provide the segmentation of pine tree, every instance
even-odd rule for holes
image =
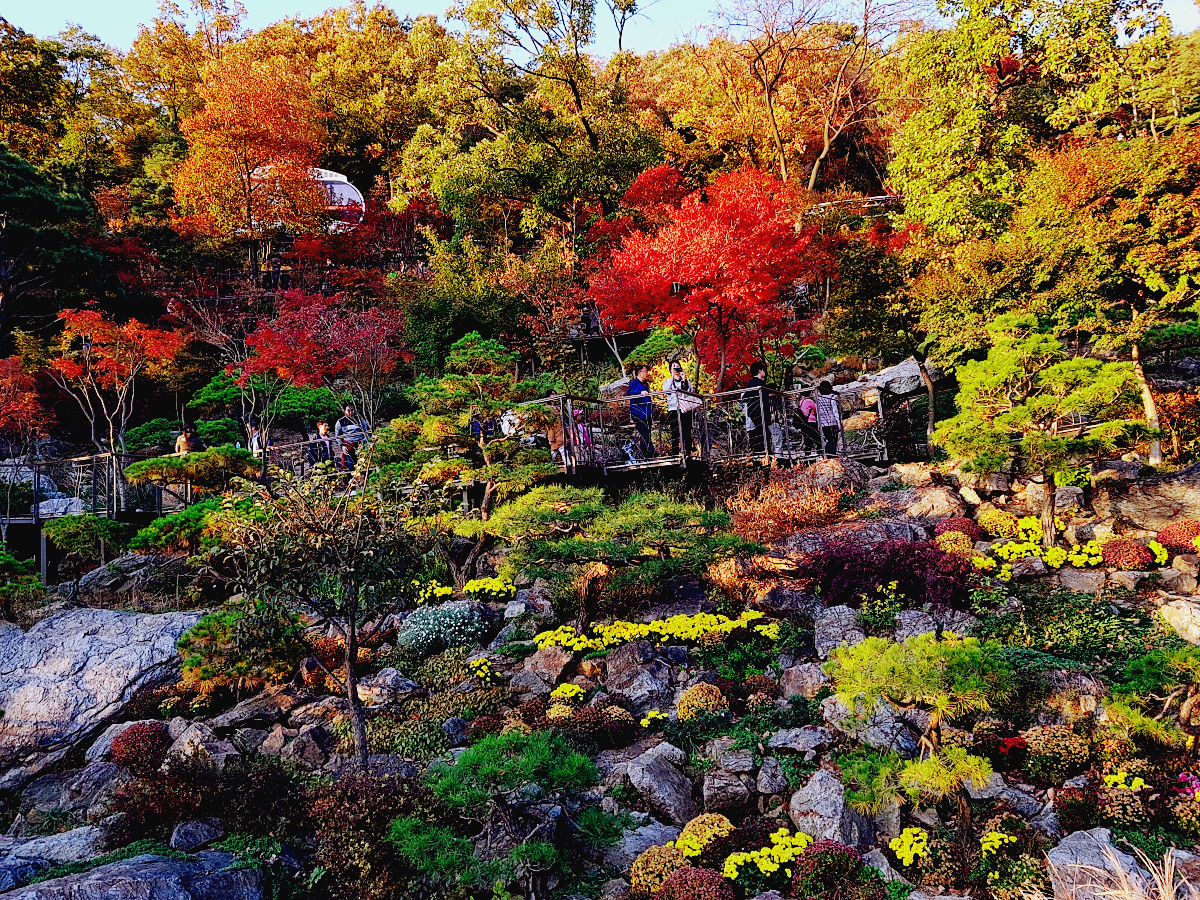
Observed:
[[[1055,472],[1074,456],[1111,446],[1134,424],[1123,416],[1138,397],[1133,366],[1127,362],[1104,362],[1095,358],[1069,355],[1063,344],[1042,328],[1034,315],[1004,314],[987,326],[993,344],[985,360],[968,362],[959,371],[958,414],[941,425],[935,433],[935,442],[979,472],[995,471],[1012,458],[1022,456],[1029,470],[1042,475],[1045,490],[1041,514],[1044,546],[1054,545]]]

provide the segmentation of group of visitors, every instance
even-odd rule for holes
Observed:
[[[308,431],[304,457],[312,465],[323,462],[332,462],[338,470],[349,471],[355,468],[362,443],[366,440],[370,432],[366,419],[355,414],[354,405],[345,405],[344,415],[336,421],[332,429],[328,421],[320,420],[315,423],[315,431]],[[175,454],[180,455],[204,451],[207,447],[193,424],[184,424],[175,444]],[[265,436],[259,424],[251,419],[245,423],[247,435],[247,448],[258,458],[273,442]]]
[[[791,423],[783,422],[777,390],[768,383],[766,366],[759,360],[749,366],[750,377],[740,398],[743,424],[751,454],[759,454],[782,448],[782,429],[790,424],[800,433],[804,453],[818,452],[827,457],[837,456],[842,433],[841,413],[832,383],[822,380],[815,394],[800,400],[798,417]],[[694,414],[703,404],[703,400],[685,374],[682,361],[674,360],[669,364],[670,373],[657,392],[665,396],[671,435],[671,455],[689,457],[693,451]],[[653,388],[649,382],[651,368],[645,364],[636,364],[626,390],[631,420],[636,432],[636,449],[641,460],[657,456],[652,439],[652,427],[654,416]]]

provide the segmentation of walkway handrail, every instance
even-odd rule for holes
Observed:
[[[882,436],[883,402],[880,394],[871,405],[851,411],[854,428],[839,427],[835,445],[799,411],[802,400],[818,393],[816,387],[784,391],[766,385],[705,393],[650,391],[643,394],[588,398],[566,392],[523,403],[523,407],[538,405],[557,412],[557,424],[543,429],[535,425],[526,431],[544,434],[557,461],[567,472],[579,468],[620,469],[677,464],[686,467],[689,460],[699,459],[714,464],[750,459],[800,461],[834,453],[878,461],[887,459],[887,448]],[[691,397],[692,410],[670,409],[672,397]],[[633,413],[639,403],[652,405],[648,416]],[[850,395],[837,397],[842,408]]]

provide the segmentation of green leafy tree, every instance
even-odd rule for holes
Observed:
[[[1041,513],[1044,546],[1054,546],[1055,474],[1075,455],[1112,445],[1132,425],[1124,416],[1137,395],[1132,364],[1069,356],[1064,345],[1041,327],[1034,315],[1003,314],[987,327],[993,344],[985,360],[969,362],[959,370],[958,414],[940,425],[934,440],[978,471],[993,471],[1019,453],[1030,470],[1042,474],[1045,491]]]
[[[914,35],[905,51],[908,96],[923,98],[919,107],[907,117],[895,138],[891,173],[905,194],[908,213],[927,224],[934,233],[948,241],[1002,233],[1022,192],[1022,176],[1029,168],[1029,151],[1073,128],[1093,130],[1123,101],[1121,79],[1142,58],[1147,44],[1157,47],[1169,34],[1169,23],[1143,0],[1094,0],[1066,5],[1046,5],[1018,0],[1003,6],[975,0],[951,0],[940,8],[955,20],[951,27]]]
[[[56,547],[81,563],[73,590],[78,592],[80,582],[86,569],[81,567],[94,562],[103,565],[108,558],[118,555],[126,549],[135,531],[134,526],[90,514],[81,514],[58,517],[47,521],[44,527],[47,536]]]
[[[224,569],[252,602],[277,603],[294,612],[321,615],[341,633],[345,644],[346,675],[343,684],[350,707],[356,759],[365,767],[368,755],[364,714],[357,687],[358,632],[368,616],[386,614],[403,594],[404,586],[411,578],[411,561],[415,558],[413,538],[407,526],[407,512],[398,504],[382,502],[374,493],[348,491],[344,477],[326,471],[301,479],[281,472],[270,490],[244,481],[251,508],[229,516],[221,525],[221,546],[211,551],[214,564]]]
[[[80,196],[64,192],[27,162],[0,143],[0,208],[5,214],[0,220],[0,335],[6,336],[14,317],[24,310],[22,300],[46,293],[53,288],[70,290],[78,287],[82,277],[97,266],[100,256],[85,246],[81,238],[91,224],[93,213],[88,203]]]
[[[935,385],[929,369],[928,361],[936,339],[923,315],[926,305],[922,296],[910,289],[920,264],[898,246],[894,248],[874,234],[852,237],[840,250],[838,260],[838,277],[820,326],[831,352],[847,355],[898,357],[911,356],[917,363],[928,400],[927,437],[931,442],[936,423]],[[896,244],[903,244],[907,236],[902,235]]]
[[[515,381],[516,357],[497,341],[484,339],[475,331],[453,344],[442,377],[419,379],[409,392],[421,411],[392,423],[389,430],[391,437],[407,431],[413,435],[411,442],[385,438],[384,443],[395,455],[381,453],[375,460],[381,464],[412,464],[402,480],[419,516],[414,526],[430,536],[459,588],[473,576],[479,558],[492,542],[494,532],[486,525],[499,505],[509,502],[537,483],[557,473],[546,451],[523,447],[520,437],[546,425],[550,415],[534,406],[521,409],[523,428],[506,434],[500,429],[500,418],[523,402],[551,393],[555,385],[545,380]],[[476,492],[479,501],[468,506],[462,492]]]
[[[44,589],[40,575],[36,572],[36,561],[32,558],[22,560],[10,552],[5,545],[0,544],[0,619],[7,621],[15,621],[16,606],[19,602],[31,600],[41,595]]]

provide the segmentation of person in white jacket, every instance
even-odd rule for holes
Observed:
[[[700,401],[691,383],[684,374],[683,365],[679,360],[670,363],[670,376],[664,380],[660,390],[666,394],[668,413],[671,425],[672,455],[679,455],[681,444],[686,455],[691,456],[693,448],[693,414]]]
[[[824,454],[827,458],[837,455],[842,428],[841,414],[832,384],[827,381],[822,381],[818,388],[818,392],[815,398],[818,424],[823,438],[824,448]]]

